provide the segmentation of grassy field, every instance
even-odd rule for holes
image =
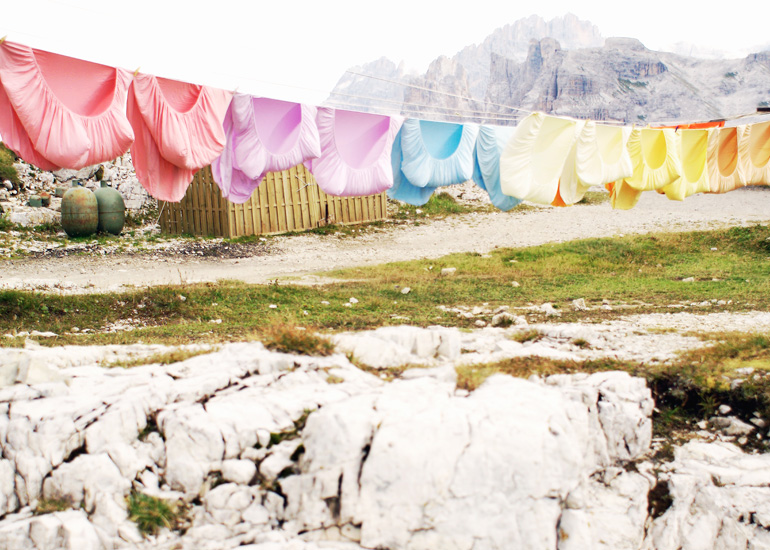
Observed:
[[[122,293],[62,296],[20,291],[0,291],[0,334],[37,330],[56,332],[59,336],[43,343],[132,343],[137,341],[173,344],[260,338],[265,329],[279,322],[331,331],[369,328],[393,324],[472,326],[474,321],[440,309],[438,305],[472,307],[487,304],[489,309],[504,305],[514,308],[551,302],[562,313],[561,320],[599,321],[629,312],[672,311],[671,306],[698,304],[698,311],[770,310],[770,228],[756,226],[712,231],[594,239],[519,249],[497,249],[487,255],[457,254],[438,259],[402,262],[329,273],[344,282],[317,287],[282,285],[249,285],[233,282],[157,287]],[[136,327],[132,332],[107,332],[108,327],[119,322]],[[569,304],[582,297],[591,310],[575,312]],[[19,338],[2,338],[0,345],[19,345]],[[604,299],[612,303],[612,311],[599,308]],[[442,268],[456,267],[453,275],[441,275]],[[76,334],[70,332],[74,326],[81,330]]]
[[[40,340],[41,345],[135,343],[218,343],[233,340],[263,340],[272,349],[326,355],[333,350],[327,342],[315,334],[407,323],[422,326],[437,324],[470,328],[476,319],[490,317],[497,305],[515,309],[550,302],[562,313],[560,321],[596,322],[631,313],[679,311],[681,307],[705,313],[713,311],[770,310],[770,228],[758,226],[709,231],[593,239],[521,249],[497,249],[486,255],[457,254],[433,260],[403,262],[341,271],[328,274],[343,281],[325,286],[249,285],[231,281],[217,284],[163,286],[116,294],[60,295],[0,290],[0,333],[13,335],[21,331],[51,331],[59,336]],[[458,387],[473,390],[490,375],[499,372],[524,377],[535,374],[622,370],[647,379],[657,403],[654,428],[670,442],[680,441],[696,430],[695,423],[712,415],[721,403],[729,403],[745,421],[755,413],[770,418],[770,334],[717,334],[702,335],[712,345],[683,354],[666,364],[642,364],[609,359],[564,362],[539,357],[514,358],[495,364],[458,367]],[[179,351],[137,361],[135,364],[176,362],[201,352]],[[485,305],[487,316],[467,318],[437,306],[470,308]],[[751,367],[759,374],[739,385],[732,383],[742,375],[735,369]],[[25,336],[0,337],[0,346],[23,346]],[[571,300],[583,298],[589,307],[588,311],[573,311]],[[517,338],[522,341],[538,338],[537,331],[521,331]],[[544,313],[526,312],[531,322],[545,321]],[[752,439],[745,446],[764,449],[764,440]],[[135,330],[111,332],[109,327],[120,323]],[[398,377],[406,365],[387,373],[388,378]],[[442,268],[456,268],[452,275],[442,274]],[[134,363],[108,365],[130,368]]]

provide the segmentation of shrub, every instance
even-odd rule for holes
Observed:
[[[186,517],[186,510],[178,504],[173,504],[168,501],[133,491],[127,499],[129,518],[136,523],[139,531],[146,535],[155,535],[163,528],[174,530],[179,529]]]

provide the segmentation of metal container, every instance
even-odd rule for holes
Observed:
[[[69,237],[89,236],[97,231],[99,216],[98,205],[96,197],[91,191],[80,186],[78,182],[73,182],[72,187],[67,191],[62,199],[61,208],[61,219],[62,227]]]
[[[108,186],[107,182],[101,181],[101,187],[94,192],[98,205],[98,231],[110,233],[118,236],[121,232],[125,222],[125,206],[124,201],[120,193],[116,190]]]

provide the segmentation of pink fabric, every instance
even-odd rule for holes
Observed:
[[[7,41],[0,45],[0,81],[2,88],[0,95],[0,131],[6,144],[28,162],[49,170],[61,167],[76,169],[113,159],[125,153],[134,137],[124,111],[130,75],[127,71],[43,51]]]
[[[316,119],[321,142],[321,154],[319,158],[304,162],[306,167],[312,172],[320,188],[328,194],[338,196],[362,196],[376,194],[391,188],[393,184],[393,173],[391,163],[391,153],[394,140],[403,122],[402,117],[390,117],[381,115],[319,107]]]
[[[161,200],[177,202],[182,199],[196,172],[211,163],[222,151],[226,141],[222,123],[232,95],[227,91],[140,74],[134,77],[128,99],[127,114],[135,133],[135,140],[131,147],[132,160],[138,179],[151,196]]]
[[[321,152],[318,131],[316,127],[316,107],[265,98],[257,98],[243,94],[236,94],[228,109],[224,124],[227,143],[223,152],[212,164],[212,172],[225,198],[235,203],[246,202],[267,172],[285,170],[319,156]]]

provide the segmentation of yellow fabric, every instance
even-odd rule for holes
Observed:
[[[746,185],[770,184],[770,121],[760,123],[750,124],[742,127],[743,133],[739,142],[739,163]]]
[[[681,176],[674,182],[662,188],[668,198],[672,200],[681,200],[696,193],[710,192],[708,174],[707,157],[709,138],[714,129],[680,129],[679,152],[681,163]]]
[[[574,204],[582,199],[586,191],[593,185],[604,185],[631,176],[633,172],[633,166],[626,146],[631,132],[631,127],[609,126],[590,121],[585,123],[572,147],[565,163],[559,186],[559,196],[566,205]]]
[[[635,189],[642,191],[658,190],[674,182],[680,176],[681,168],[678,147],[679,136],[674,129],[663,129],[645,128],[643,129],[633,129],[628,141],[628,149],[632,159],[634,168],[632,176],[625,179],[626,183]]]
[[[629,210],[635,206],[641,196],[642,192],[630,186],[623,180],[619,180],[605,185],[610,194],[611,205],[613,209]]]
[[[744,127],[731,127],[714,130],[710,137],[708,146],[707,159],[708,164],[710,192],[715,193],[724,193],[745,186],[745,179],[738,158],[738,151]]]
[[[501,190],[507,195],[540,204],[551,204],[555,199],[558,190],[560,177],[573,144],[584,122],[570,119],[548,116],[541,113],[532,113],[521,122],[501,153],[500,162]]]

